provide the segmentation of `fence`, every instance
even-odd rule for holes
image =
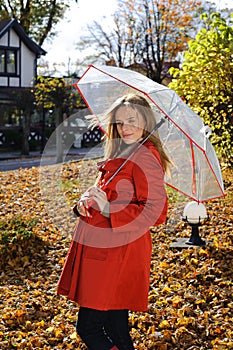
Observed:
[[[77,127],[72,127],[63,127],[62,134],[62,138],[64,143],[70,146],[70,145],[77,148],[84,147],[88,147],[93,146],[101,142],[102,132],[97,128],[90,130],[85,129]],[[22,145],[23,137],[23,132],[22,127],[16,126],[10,126],[8,127],[0,127],[0,150],[12,148],[15,149],[20,149]],[[55,129],[51,127],[45,127],[44,135],[41,127],[31,127],[30,132],[28,139],[30,148],[30,150],[34,150],[43,146],[49,138]]]

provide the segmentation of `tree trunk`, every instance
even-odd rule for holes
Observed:
[[[57,163],[61,163],[63,160],[63,151],[62,132],[62,124],[63,120],[62,109],[61,107],[56,107],[55,110],[55,117],[56,131],[55,129],[56,135],[56,161]]]
[[[23,140],[22,149],[21,151],[22,155],[29,155],[30,150],[29,145],[30,126],[31,118],[31,113],[29,110],[24,112],[24,116],[22,121],[23,133]]]

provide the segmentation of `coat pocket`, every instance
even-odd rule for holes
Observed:
[[[84,247],[83,257],[89,259],[102,260],[106,260],[108,255],[108,249],[104,248],[86,247],[88,246]]]

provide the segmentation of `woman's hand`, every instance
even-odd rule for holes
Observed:
[[[90,214],[88,210],[92,205],[94,201],[98,206],[100,211],[102,212],[108,203],[107,197],[105,192],[98,187],[94,186],[92,186],[82,195],[78,203],[77,204],[77,209],[80,214],[81,215],[90,217]]]
[[[101,212],[103,211],[105,207],[108,203],[107,196],[105,192],[98,187],[97,186],[93,186],[88,190],[89,194],[89,199],[92,201],[96,202]]]

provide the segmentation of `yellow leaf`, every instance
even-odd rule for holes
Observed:
[[[76,332],[74,332],[70,335],[70,339],[76,339],[77,335]]]
[[[177,326],[179,327],[184,326],[188,326],[190,324],[194,323],[195,321],[193,317],[183,317],[179,319],[178,319],[176,323]]]
[[[199,250],[199,255],[208,255],[208,251],[202,248]]]
[[[62,329],[58,328],[54,331],[55,337],[59,337],[63,332]]]
[[[177,296],[176,296],[173,298],[172,299],[173,306],[176,306],[182,302],[183,300],[181,297]]]
[[[199,304],[207,302],[203,299],[195,301],[195,304]]]
[[[26,313],[24,310],[17,310],[15,313],[15,317],[20,317]]]
[[[167,304],[168,303],[166,299],[161,299],[163,300],[157,300],[155,304],[159,307],[160,307]]]
[[[44,327],[45,324],[44,320],[42,320],[38,322],[35,324],[39,327]],[[29,322],[30,322],[30,321],[29,320]]]
[[[170,267],[170,265],[166,262],[161,262],[159,266],[164,269],[166,269]]]
[[[199,263],[198,259],[192,258],[191,261],[193,264],[197,265]]]
[[[169,322],[167,320],[163,320],[159,325],[159,328],[165,329],[163,328],[169,328],[170,326]]]
[[[136,328],[131,328],[131,332],[133,333],[138,332]]]
[[[52,326],[48,328],[45,330],[49,333],[52,333],[54,331],[54,327]]]
[[[38,290],[34,290],[33,294],[37,296],[41,294],[41,291]]]
[[[167,286],[165,286],[162,291],[162,292],[169,293],[171,292],[171,289]]]

